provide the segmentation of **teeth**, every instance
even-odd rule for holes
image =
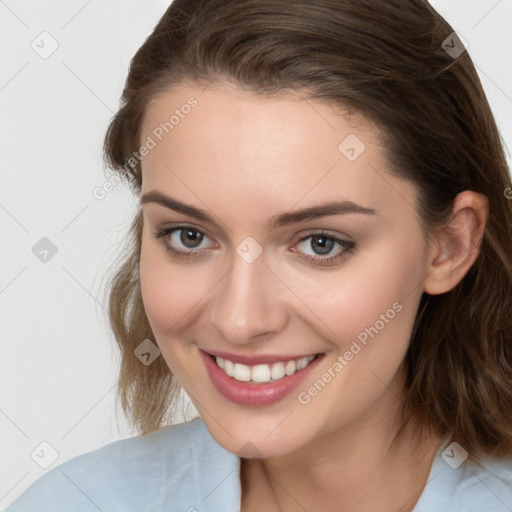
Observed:
[[[286,362],[276,362],[271,365],[263,364],[253,366],[249,366],[237,363],[218,357],[216,357],[216,363],[227,375],[243,382],[266,383],[275,381],[291,375],[304,368],[316,357],[312,355],[297,360],[293,360]]]
[[[271,377],[273,380],[277,380],[283,378],[285,374],[284,368],[284,364],[279,362],[278,363],[274,363],[272,366],[271,373]]]
[[[296,370],[296,364],[294,360],[290,361],[286,364],[285,371],[286,375],[292,375]]]
[[[234,363],[228,360],[224,360],[224,368],[223,368],[225,372],[228,376],[233,377],[234,375]]]
[[[253,381],[260,383],[265,383],[270,381],[271,377],[271,368],[266,364],[262,364],[253,367],[245,366],[250,373]]]
[[[251,378],[251,368],[245,365],[236,363],[234,366],[233,376],[236,380],[248,382]]]

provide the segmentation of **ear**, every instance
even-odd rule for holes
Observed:
[[[451,217],[448,222],[435,233],[427,251],[426,267],[423,288],[426,293],[433,295],[445,293],[454,288],[462,279],[475,261],[479,253],[485,227],[489,213],[489,201],[485,195],[468,190],[458,194],[454,201]]]

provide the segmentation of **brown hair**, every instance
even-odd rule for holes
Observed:
[[[419,192],[419,213],[427,233],[448,220],[455,196],[466,189],[480,192],[489,198],[490,212],[477,260],[458,285],[446,294],[422,296],[410,345],[403,363],[406,379],[400,417],[402,429],[414,415],[423,429],[458,442],[471,454],[512,455],[512,208],[503,191],[510,185],[502,141],[479,79],[467,50],[454,57],[444,48],[459,44],[449,24],[424,0],[174,0],[131,62],[120,109],[112,120],[104,141],[105,162],[129,180],[136,194],[141,191],[141,163],[130,157],[140,148],[141,125],[148,101],[182,81],[203,84],[223,77],[262,96],[292,89],[308,93],[309,97],[364,114],[382,129],[389,171],[416,184]],[[145,338],[154,339],[142,303],[138,272],[143,218],[140,210],[132,223],[124,260],[109,283],[109,320],[122,354],[118,391],[123,408],[140,433],[150,432],[172,421],[179,387],[162,357],[147,367],[134,357],[134,350]]]

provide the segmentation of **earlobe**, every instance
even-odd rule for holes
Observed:
[[[472,191],[464,191],[455,198],[451,217],[447,224],[437,231],[430,245],[427,256],[423,288],[426,293],[433,295],[445,293],[454,288],[463,278],[477,259],[489,212],[489,203],[486,196]]]

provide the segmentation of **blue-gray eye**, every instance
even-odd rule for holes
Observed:
[[[198,231],[194,229],[188,228],[178,229],[181,233],[179,238],[181,243],[188,248],[195,248],[200,244],[204,237],[204,235]]]

